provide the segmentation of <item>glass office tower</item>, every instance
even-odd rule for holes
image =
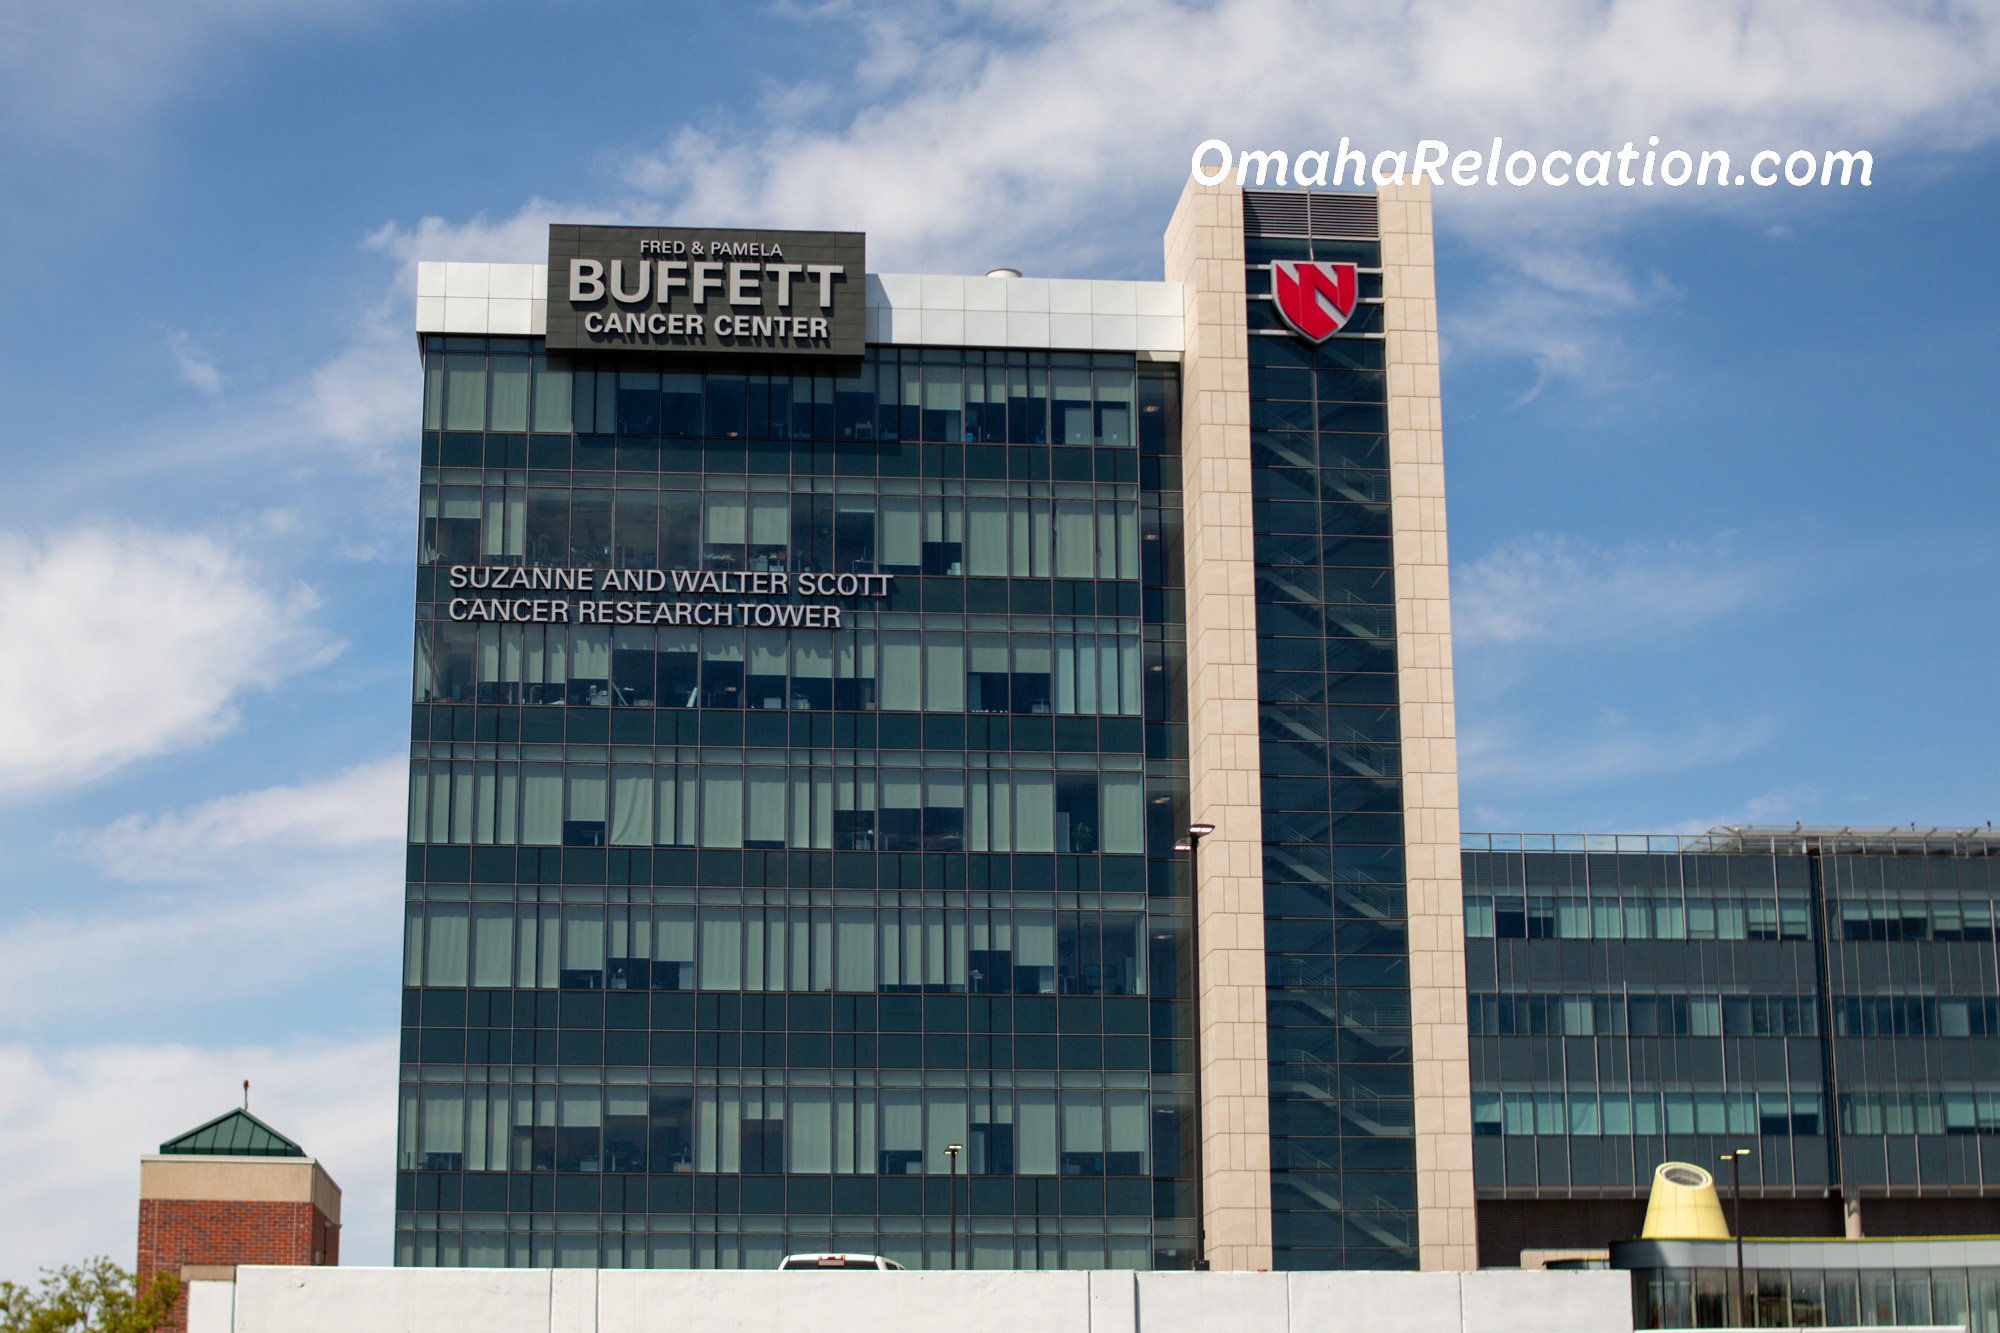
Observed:
[[[862,274],[858,235],[552,228],[549,264],[421,264],[417,319],[424,383],[397,1231],[399,1264],[765,1267],[789,1251],[876,1251],[911,1266],[1462,1270],[1636,1234],[1653,1165],[1745,1147],[1746,1221],[1759,1235],[2000,1232],[2000,982],[1991,830],[1727,830],[1695,840],[1459,833],[1437,327],[1428,195],[1419,186],[1355,195],[1188,185],[1163,235],[1164,282]],[[1347,308],[1278,305],[1284,277]],[[625,260],[587,257],[626,236]]]
[[[1691,837],[1467,835],[1464,870],[1482,1259],[1511,1264],[1525,1248],[1597,1248],[1637,1234],[1653,1166],[1667,1159],[1709,1165],[1740,1146],[1745,1231],[1768,1236],[1992,1234],[1999,1225],[2000,1139],[2000,982],[1994,945],[2000,882],[2000,838],[1989,829],[1744,829]]]
[[[765,1267],[789,1251],[859,1250],[929,1267],[1469,1268],[1475,1246],[1437,352],[1427,195],[1314,195],[1189,185],[1167,229],[1164,282],[872,275],[802,311],[794,307],[863,253],[857,235],[553,227],[548,264],[422,264],[416,313],[425,375],[398,1197],[399,1264]],[[1273,264],[1317,266],[1354,284],[1344,326],[1315,342],[1276,317]]]
[[[417,606],[397,1261],[402,1264],[771,1267],[784,1252],[854,1250],[942,1268],[955,1187],[965,1266],[1185,1267],[1191,1238],[1191,1057],[1184,985],[1186,885],[1171,850],[1186,794],[1180,663],[1177,368],[1132,354],[872,347],[863,363],[811,370],[734,363],[671,367],[546,353],[538,338],[428,335],[422,341],[426,386]],[[452,619],[452,568],[888,574],[886,598],[850,598],[838,628],[477,623]]]

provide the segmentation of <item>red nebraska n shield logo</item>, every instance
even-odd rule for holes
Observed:
[[[1300,261],[1280,261],[1271,265],[1273,300],[1285,322],[1311,342],[1319,344],[1343,327],[1355,310],[1357,291],[1356,266],[1352,263]]]

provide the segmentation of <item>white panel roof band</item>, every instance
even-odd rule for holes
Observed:
[[[1181,284],[1164,282],[870,273],[866,277],[866,338],[870,344],[1179,353],[1183,350]],[[547,313],[545,265],[425,261],[418,264],[415,327],[417,333],[534,336],[544,333]]]

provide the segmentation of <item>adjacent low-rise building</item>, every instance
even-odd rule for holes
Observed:
[[[163,1274],[183,1281],[232,1279],[236,1265],[334,1266],[339,1261],[341,1192],[325,1169],[297,1144],[239,1108],[162,1143],[158,1153],[141,1158],[136,1272],[141,1283],[149,1284]],[[186,1328],[189,1308],[185,1289],[165,1327],[180,1333]]]
[[[1707,1163],[1727,1190],[1740,1177],[1743,1232],[1762,1237],[1992,1235],[2000,1224],[2000,986],[1994,912],[2000,900],[2000,835],[1987,828],[1796,828],[1730,828],[1695,837],[1470,835],[1464,856],[1475,1150],[1483,1263],[1514,1263],[1521,1248],[1603,1247],[1638,1234],[1649,1180],[1659,1161]],[[1729,1167],[1723,1154],[1750,1150]]]

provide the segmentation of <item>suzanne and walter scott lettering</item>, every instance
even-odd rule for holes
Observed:
[[[843,607],[828,599],[883,598],[889,594],[893,575],[849,572],[734,571],[454,565],[447,572],[451,596],[446,611],[452,621],[510,623],[841,628]],[[823,599],[812,602],[774,600],[793,597]]]

